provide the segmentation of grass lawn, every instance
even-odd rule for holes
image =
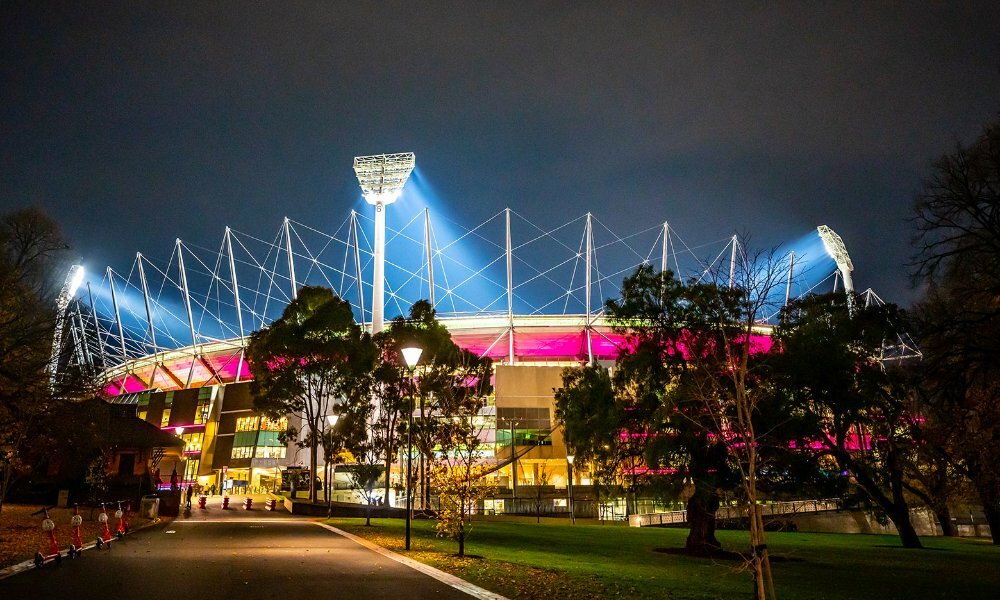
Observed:
[[[739,563],[691,558],[654,551],[658,548],[682,547],[687,531],[680,529],[633,528],[617,525],[536,524],[500,522],[476,522],[467,543],[466,552],[483,558],[456,559],[456,543],[434,537],[434,522],[415,521],[412,557],[511,598],[691,598],[752,598],[750,576],[739,570]],[[771,533],[768,541],[771,551],[787,559],[773,564],[778,597],[783,599],[829,599],[1000,598],[1000,548],[982,539],[924,538],[925,550],[907,550],[900,547],[898,537],[878,535]],[[402,553],[404,522],[385,519],[373,520],[373,527],[365,527],[363,519],[332,519],[330,524]],[[718,536],[726,549],[740,551],[748,544],[746,532],[722,531]]]

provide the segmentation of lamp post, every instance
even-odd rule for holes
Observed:
[[[405,538],[405,549],[409,551],[411,544],[412,495],[412,477],[411,473],[412,451],[412,435],[414,400],[414,371],[422,352],[420,347],[407,347],[400,350],[410,375],[410,396],[408,405],[407,432],[406,489],[407,490],[406,505]]]
[[[184,447],[182,451],[183,462],[184,466],[182,470],[181,479],[181,485],[183,488],[183,483],[187,478],[188,464],[187,458],[185,453],[186,449],[186,440]],[[183,434],[186,428],[179,426],[174,429],[176,435],[183,441]]]
[[[571,523],[575,525],[575,505],[573,491],[573,467],[575,456],[574,454],[567,454],[566,458],[568,465],[568,486],[569,504]]]
[[[328,502],[328,518],[332,517],[332,493],[335,489],[336,464],[335,459],[330,461],[331,467],[331,474],[329,479],[327,482],[327,492],[326,494]],[[335,427],[339,419],[339,415],[332,414],[326,415],[326,419],[331,430]]]

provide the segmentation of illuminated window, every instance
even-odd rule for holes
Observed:
[[[260,431],[283,431],[287,430],[287,418],[285,417],[275,420],[265,417],[261,417]]]
[[[286,447],[284,446],[277,447],[267,446],[258,446],[256,450],[256,458],[277,459],[283,459],[286,455]]]
[[[185,442],[185,453],[192,452],[190,453],[201,452],[204,438],[204,432],[197,432],[195,433],[186,433],[179,437]]]
[[[161,428],[166,428],[169,424],[171,409],[166,407],[163,412],[161,420]]]
[[[239,432],[258,431],[260,417],[241,417],[237,419],[235,432]]]

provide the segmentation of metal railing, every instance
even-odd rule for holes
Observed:
[[[838,510],[842,507],[839,499],[787,501],[761,504],[760,507],[762,516],[788,515]],[[687,510],[638,514],[629,516],[629,526],[637,527],[682,524],[687,522]],[[728,520],[746,518],[747,513],[746,507],[730,507],[726,506],[719,509],[716,513],[716,520]]]

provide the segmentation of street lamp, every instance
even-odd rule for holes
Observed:
[[[411,382],[407,426],[407,450],[406,473],[406,488],[407,492],[406,503],[405,542],[405,549],[409,551],[411,544],[412,494],[412,478],[411,473],[412,451],[412,434],[414,403],[414,371],[422,352],[421,348],[413,346],[400,349],[409,373]]]
[[[332,517],[332,493],[335,489],[336,464],[335,460],[331,460],[331,474],[327,484],[328,518]],[[327,422],[331,430],[335,427],[339,419],[339,415],[333,414],[328,414],[326,417]]]
[[[568,465],[568,481],[569,503],[571,523],[575,525],[575,505],[573,491],[573,467],[575,456],[574,454],[567,454],[566,458]]]

